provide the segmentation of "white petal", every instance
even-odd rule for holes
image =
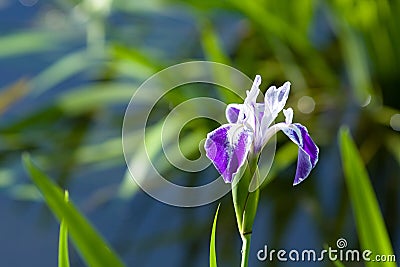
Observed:
[[[253,105],[243,104],[238,117],[238,123],[241,123],[251,130],[253,132],[255,132],[256,131],[257,123],[255,111]]]
[[[289,109],[283,109],[283,112],[285,117],[285,121],[287,124],[291,124],[293,119],[293,109],[291,108],[287,108]]]
[[[260,93],[259,86],[261,83],[261,77],[260,75],[256,75],[251,90],[246,92],[247,95],[245,100],[244,103],[247,104],[252,105],[250,104],[255,104],[257,99],[258,94]]]
[[[285,82],[281,87],[277,88],[274,86],[270,87],[267,91],[265,97],[265,109],[271,114],[272,120],[271,122],[276,118],[279,113],[283,109],[286,104],[290,90],[290,82]]]
[[[281,87],[277,88],[275,86],[271,86],[267,91],[265,95],[265,104],[263,117],[261,121],[261,129],[262,135],[265,135],[269,128],[271,124],[276,118],[285,105],[290,91],[290,82],[285,82]]]

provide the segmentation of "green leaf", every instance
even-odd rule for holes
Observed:
[[[5,88],[1,88],[0,95],[0,114],[4,113],[7,109],[26,95],[29,91],[28,83],[24,79],[20,79],[20,80],[11,85],[10,85]]]
[[[112,267],[125,266],[122,262],[111,249],[109,245],[104,240],[89,222],[85,219],[71,202],[66,203],[62,190],[54,184],[48,176],[47,176],[33,164],[28,154],[23,154],[22,158],[24,166],[33,182],[38,188],[42,194],[47,204],[59,221],[63,220],[67,227],[74,245],[88,266],[114,266]]]
[[[57,61],[40,73],[33,79],[31,81],[32,85],[35,90],[33,91],[36,96],[70,78],[74,76],[87,70],[92,70],[95,62],[89,55],[86,50],[79,51],[68,54]]]
[[[201,40],[204,52],[207,59],[211,61],[227,64],[231,63],[230,62],[229,58],[224,51],[220,42],[219,37],[213,28],[210,22],[205,20],[200,22],[202,22],[201,32],[202,36]]]
[[[98,83],[91,85],[82,86],[68,90],[57,99],[56,105],[66,113],[75,115],[101,107],[106,107],[107,105],[120,104],[126,104],[127,100],[131,98],[133,93],[132,88],[136,86],[131,83]],[[143,101],[147,101],[144,98]]]
[[[335,260],[334,262],[333,260],[333,264],[337,267],[346,267],[342,264],[344,263],[342,263],[338,260]]]
[[[400,166],[400,136],[396,135],[386,135],[384,138],[386,147],[387,149],[397,161]]]
[[[54,32],[49,32],[42,30],[29,30],[31,31],[20,32],[7,35],[2,35],[0,39],[0,58],[6,58],[25,55],[26,54],[48,51],[57,47],[62,40],[60,37],[55,35]]]
[[[220,204],[219,204],[217,209],[215,215],[213,223],[211,236],[210,245],[210,251],[209,266],[212,267],[217,267],[216,249],[215,244],[215,240],[216,226],[218,214],[220,206]]]
[[[343,32],[342,45],[345,63],[348,70],[349,79],[357,101],[362,106],[368,105],[371,100],[372,88],[368,66],[368,58],[366,55],[364,44],[353,30],[344,23],[343,22],[341,32]]]
[[[358,234],[361,246],[363,250],[368,250],[372,251],[371,259],[376,255],[393,255],[393,251],[384,222],[379,207],[378,203],[366,170],[356,146],[350,135],[348,128],[342,127],[340,131],[339,137],[342,161],[345,177],[345,179],[352,204]],[[397,266],[392,262],[379,262],[379,266]],[[367,266],[376,266],[375,262],[371,261],[366,263]]]
[[[25,201],[42,201],[42,197],[40,193],[36,187],[34,185],[30,184],[16,184],[11,187],[9,192],[12,196],[14,200]]]
[[[339,267],[345,267],[343,263],[338,259],[334,260],[333,259],[332,263],[334,266]],[[324,244],[324,246],[323,246],[325,250],[329,250],[329,246],[328,244]]]
[[[62,219],[61,222],[60,226],[59,239],[59,247],[58,262],[58,266],[61,267],[69,267],[70,265],[69,261],[68,244],[68,230],[67,225],[64,219]],[[65,203],[68,203],[68,191],[65,191]]]

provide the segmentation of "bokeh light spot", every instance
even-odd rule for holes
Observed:
[[[390,122],[390,126],[394,129],[392,130],[399,131],[400,131],[400,114],[395,114],[391,117]]]
[[[297,104],[298,106],[298,110],[301,112],[305,114],[308,114],[314,111],[315,107],[315,102],[313,98],[309,96],[304,96],[299,99]]]

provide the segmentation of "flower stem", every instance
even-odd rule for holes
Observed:
[[[248,234],[241,235],[242,241],[242,248],[241,255],[242,253],[241,265],[239,266],[243,267],[247,267],[248,265],[250,250],[251,233],[246,233]]]
[[[247,165],[242,167],[242,168],[235,178],[237,179],[233,185],[232,194],[236,217],[238,225],[238,229],[242,240],[241,263],[241,267],[247,267],[249,258],[251,234],[254,220],[256,215],[259,197],[259,172],[257,164],[258,157],[250,157]],[[255,188],[252,191],[251,188]]]

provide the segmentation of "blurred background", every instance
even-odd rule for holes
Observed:
[[[58,223],[43,201],[39,192],[30,181],[21,164],[21,152],[29,151],[35,162],[63,188],[69,190],[70,198],[107,240],[128,266],[207,266],[210,233],[217,202],[199,208],[178,208],[159,203],[132,184],[122,152],[121,133],[124,112],[134,92],[147,78],[168,66],[192,60],[208,60],[227,64],[241,71],[253,79],[257,73],[263,77],[262,91],[272,84],[279,85],[288,80],[292,81],[292,89],[287,106],[294,107],[295,121],[306,125],[320,149],[320,160],[308,179],[298,187],[292,187],[298,149],[282,134],[278,134],[279,156],[275,160],[269,178],[271,182],[261,192],[260,204],[254,228],[250,266],[266,266],[257,260],[256,252],[264,247],[294,249],[322,249],[324,245],[334,246],[338,238],[346,238],[351,249],[359,247],[353,215],[343,175],[337,138],[340,125],[348,125],[367,167],[396,255],[400,259],[400,90],[400,1],[347,0],[258,1],[99,0],[0,0],[0,215],[0,266],[57,266]],[[222,198],[217,233],[218,260],[221,266],[237,266],[240,258],[240,238],[237,231],[230,194]],[[242,101],[227,90],[209,85],[192,85],[177,88],[161,99],[151,115],[150,126],[161,125],[165,116],[178,104],[195,96],[215,97],[228,103]],[[168,164],[160,148],[153,155],[155,164],[161,173],[180,184],[200,185],[218,177],[213,165],[200,173],[185,173]],[[199,142],[219,124],[205,118],[187,123],[180,134],[184,154],[191,159],[199,158]],[[71,246],[71,266],[84,266],[83,261]],[[333,266],[331,262],[320,262],[303,266]],[[288,266],[284,263],[273,262],[268,266]],[[363,266],[362,263],[346,263],[346,266]]]

